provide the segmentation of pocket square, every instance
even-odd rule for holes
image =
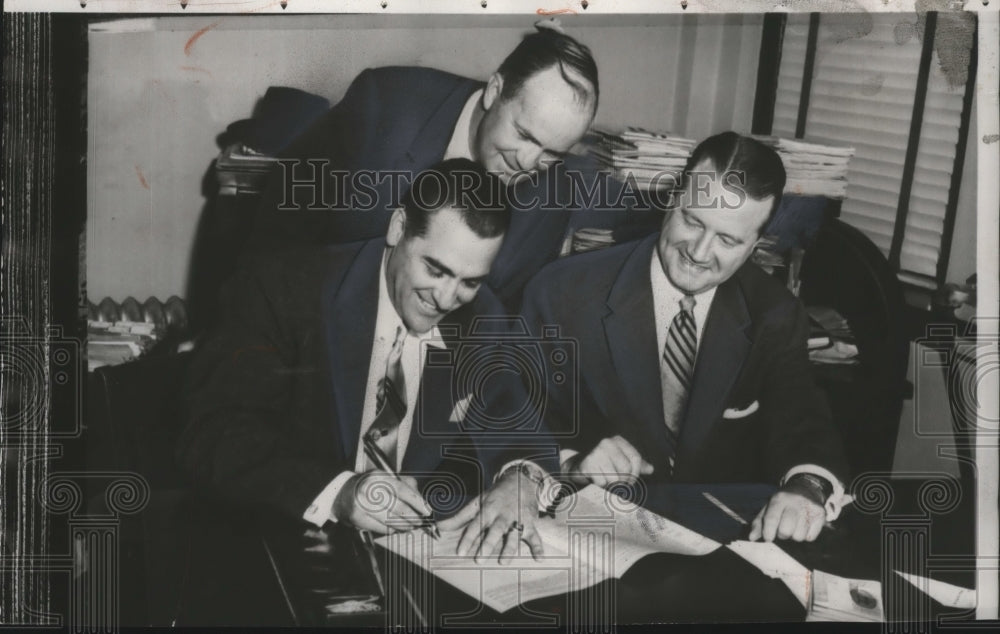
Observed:
[[[449,419],[449,423],[459,423],[463,421],[467,413],[471,403],[472,398],[472,394],[469,394],[456,402]]]
[[[756,412],[759,408],[759,401],[754,400],[750,405],[743,409],[735,408],[729,408],[724,410],[723,415],[723,419],[737,419],[746,417]]]

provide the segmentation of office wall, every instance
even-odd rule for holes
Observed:
[[[256,101],[270,85],[293,86],[337,100],[360,69],[389,64],[407,64],[439,68],[485,79],[533,22],[536,16],[479,18],[474,16],[284,16],[230,17],[193,16],[182,18],[153,18],[111,21],[92,25],[90,36],[87,267],[88,295],[93,299],[185,295],[191,246],[204,201],[201,182],[219,149],[215,138],[233,121],[249,117]],[[671,16],[561,17],[565,28],[592,48],[602,76],[602,100],[596,124],[614,129],[634,125],[699,138],[725,129],[750,130],[762,16]]]

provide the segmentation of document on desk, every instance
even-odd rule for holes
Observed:
[[[565,500],[553,518],[541,518],[535,522],[546,552],[538,561],[533,558],[526,544],[522,542],[517,555],[505,566],[492,557],[477,564],[471,556],[460,557],[455,554],[462,531],[442,532],[441,539],[434,541],[420,530],[383,536],[375,542],[420,566],[496,611],[503,612],[530,600],[583,589],[611,578],[618,578],[643,556],[657,552],[698,556],[713,552],[720,544],[591,484]],[[386,576],[386,583],[392,583],[390,570]]]
[[[779,579],[786,585],[803,607],[807,607],[810,597],[812,578],[811,571],[789,555],[776,544],[772,542],[756,542],[737,540],[727,545],[727,547],[769,577]]]

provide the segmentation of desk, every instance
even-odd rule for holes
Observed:
[[[571,594],[539,599],[499,615],[477,601],[380,548],[383,571],[392,565],[395,584],[387,580],[388,608],[376,614],[327,616],[322,606],[333,587],[345,582],[334,554],[347,532],[328,525],[321,534],[331,543],[328,553],[317,547],[316,532],[306,538],[307,525],[292,522],[240,520],[233,529],[233,517],[208,516],[200,520],[215,528],[198,532],[207,548],[197,549],[200,567],[196,574],[189,575],[184,614],[177,624],[225,623],[230,624],[384,626],[387,621],[416,624],[419,619],[399,592],[401,578],[429,622],[436,626],[479,627],[489,624],[552,626],[599,622],[623,623],[705,621],[802,621],[806,612],[780,581],[765,576],[725,547],[702,557],[656,554],[641,559],[619,580],[611,580]],[[781,543],[783,549],[806,566],[841,576],[882,580],[887,619],[924,619],[963,615],[934,602],[892,574],[892,568],[932,577],[971,588],[974,565],[970,562],[961,570],[934,562],[955,561],[971,553],[972,519],[969,495],[942,493],[950,484],[911,479],[890,481],[873,479],[861,483],[864,500],[845,510],[833,531],[825,531],[814,544]],[[648,490],[643,505],[722,542],[739,537],[747,529],[707,503],[699,493],[708,489],[748,521],[772,489],[761,485],[715,485],[702,487],[662,486]],[[899,548],[905,541],[917,547],[913,554]],[[239,600],[224,597],[227,587]],[[208,594],[197,586],[213,589]]]

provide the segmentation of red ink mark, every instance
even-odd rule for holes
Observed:
[[[244,352],[256,351],[265,352],[273,352],[277,350],[275,346],[271,345],[260,345],[256,346],[252,346],[236,350],[233,354],[233,361],[238,361],[240,355]]]
[[[141,168],[137,165],[135,165],[134,168],[140,182],[141,186],[145,189],[149,190],[150,188],[148,183],[143,174]]]
[[[205,33],[219,25],[221,23],[217,21],[200,29],[191,36],[184,47],[184,51],[185,55],[191,55],[191,49],[198,39],[202,37]]]
[[[547,10],[539,8],[535,11],[538,15],[547,16],[565,14],[572,14],[574,15],[578,13],[570,8],[566,8],[551,10]]]
[[[180,69],[182,70],[196,72],[204,73],[210,77],[212,77],[211,72],[206,69],[200,67],[192,66],[181,66]]]

